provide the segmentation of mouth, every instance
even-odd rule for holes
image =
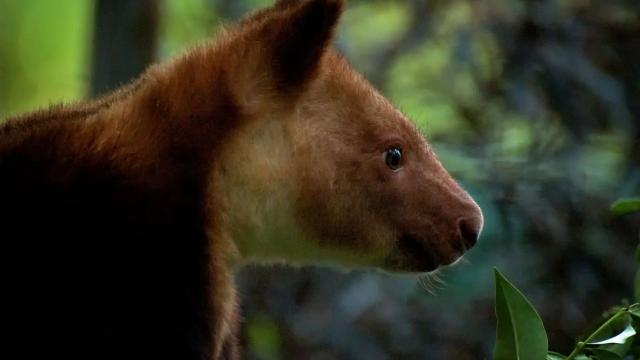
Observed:
[[[409,234],[404,234],[399,239],[396,247],[392,253],[387,259],[385,266],[387,270],[398,272],[411,272],[420,273],[429,272],[437,269],[441,264],[438,262],[435,250],[430,247],[427,242],[419,240],[415,235]]]

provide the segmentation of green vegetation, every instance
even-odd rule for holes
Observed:
[[[582,340],[578,341],[574,349],[566,356],[556,352],[548,351],[548,339],[542,320],[529,300],[496,269],[494,269],[495,285],[495,306],[498,324],[496,345],[493,356],[494,360],[529,359],[533,360],[546,358],[548,360],[621,360],[630,357],[634,359],[640,358],[640,298],[640,244],[636,250],[636,259],[638,267],[635,284],[635,304],[615,306],[606,312],[596,329]],[[611,207],[613,213],[618,216],[625,215],[640,211],[640,201],[636,199],[622,199],[615,202]]]
[[[70,101],[80,98],[86,93],[89,78],[90,50],[90,40],[92,35],[91,2],[83,0],[62,0],[58,1],[40,0],[19,1],[7,0],[0,0],[0,67],[0,117],[30,110],[63,101]]]
[[[498,270],[494,269],[496,289],[496,312],[498,321],[496,346],[494,352],[494,359],[499,360],[517,359],[528,360],[535,360],[544,358],[548,350],[548,342],[544,326],[541,319],[531,304],[518,289],[509,282]]]
[[[632,355],[634,359],[640,357],[640,347],[636,329],[640,328],[640,303],[616,307],[608,311],[600,326],[583,340],[578,342],[575,347],[568,356],[548,351],[548,343],[546,331],[539,316],[531,303],[495,268],[496,296],[496,310],[498,322],[496,347],[494,353],[494,360],[530,359],[565,360],[579,359],[608,360],[620,360]]]
[[[619,200],[612,204],[611,209],[612,213],[617,216],[629,214],[635,212],[640,212],[640,198],[630,198],[628,199],[623,199]]]

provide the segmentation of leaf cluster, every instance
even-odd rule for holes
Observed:
[[[621,360],[630,355],[634,360],[640,358],[640,342],[637,337],[640,329],[640,303],[614,308],[613,314],[604,318],[600,326],[583,340],[578,342],[572,352],[568,356],[548,350],[548,338],[542,320],[533,306],[522,293],[496,269],[494,271],[496,287],[496,312],[498,321],[496,346],[494,350],[494,360],[538,360],[542,359],[553,360]]]
[[[552,360],[605,360],[640,359],[640,302],[640,268],[636,274],[634,290],[636,303],[629,305],[617,306],[606,312],[598,327],[582,340],[578,341],[572,352],[566,356],[557,352],[549,351],[547,334],[542,320],[533,306],[523,294],[496,269],[494,269],[495,287],[495,303],[497,319],[497,337],[494,352],[494,360],[537,360],[541,359]],[[618,216],[640,211],[640,198],[617,200],[611,207],[612,213]],[[636,260],[640,266],[640,244],[635,253]]]

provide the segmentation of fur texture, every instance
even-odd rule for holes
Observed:
[[[216,40],[202,45],[167,63],[153,66],[134,83],[93,102],[60,106],[6,120],[0,128],[0,224],[4,257],[5,311],[3,323],[10,347],[25,358],[48,357],[111,359],[233,359],[238,357],[236,334],[239,322],[231,270],[247,261],[317,263],[378,267],[391,271],[424,272],[452,262],[477,241],[483,216],[475,203],[444,170],[418,130],[329,47],[343,6],[340,0],[281,1],[224,30]],[[385,152],[391,148],[402,148],[402,166],[394,172],[385,162]]]

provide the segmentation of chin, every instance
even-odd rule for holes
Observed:
[[[452,249],[452,251],[444,251],[437,249],[429,244],[429,242],[411,235],[402,235],[394,249],[386,258],[381,268],[385,271],[393,273],[406,273],[415,274],[428,273],[436,270],[444,266],[454,265],[462,258],[463,252]]]

